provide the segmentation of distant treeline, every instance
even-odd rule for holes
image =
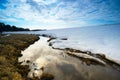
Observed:
[[[7,31],[29,31],[29,29],[20,28],[13,25],[13,26],[7,24],[7,25],[1,22],[0,23],[0,32]]]
[[[33,31],[46,31],[46,29],[33,29],[35,30],[30,30]]]

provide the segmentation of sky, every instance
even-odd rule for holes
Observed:
[[[120,0],[0,0],[0,22],[4,22],[6,24],[14,25],[18,27],[20,27],[32,29],[51,29],[64,28],[77,27],[90,26],[94,25],[111,24],[120,23]]]

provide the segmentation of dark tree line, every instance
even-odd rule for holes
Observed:
[[[4,31],[29,31],[29,29],[19,28],[15,26],[7,25],[1,22],[0,23],[0,33]]]

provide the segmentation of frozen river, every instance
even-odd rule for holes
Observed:
[[[70,48],[86,51],[90,51],[94,53],[97,53],[104,54],[108,57],[113,59],[117,61],[120,61],[120,50],[119,52],[120,46],[120,24],[116,24],[118,25],[112,25],[96,26],[75,28],[60,29],[52,30],[42,31],[38,31],[22,32],[16,32],[14,33],[29,34],[44,34],[51,35],[55,37],[63,38],[67,38],[69,40],[62,40],[58,39],[54,40],[53,41],[54,44],[52,45],[56,48],[62,48],[62,49],[66,48]]]

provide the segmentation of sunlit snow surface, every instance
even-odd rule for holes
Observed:
[[[56,43],[53,44],[54,47],[59,48],[70,48],[88,51],[90,51],[95,53],[99,53],[106,54],[108,58],[109,57],[113,59],[118,60],[120,61],[120,24],[116,24],[118,25],[108,25],[100,26],[88,27],[72,28],[64,29],[52,30],[44,31],[40,31],[32,32],[34,31],[28,32],[22,32],[20,33],[36,34],[47,34],[58,37],[64,37],[69,39],[67,40],[52,40]]]

